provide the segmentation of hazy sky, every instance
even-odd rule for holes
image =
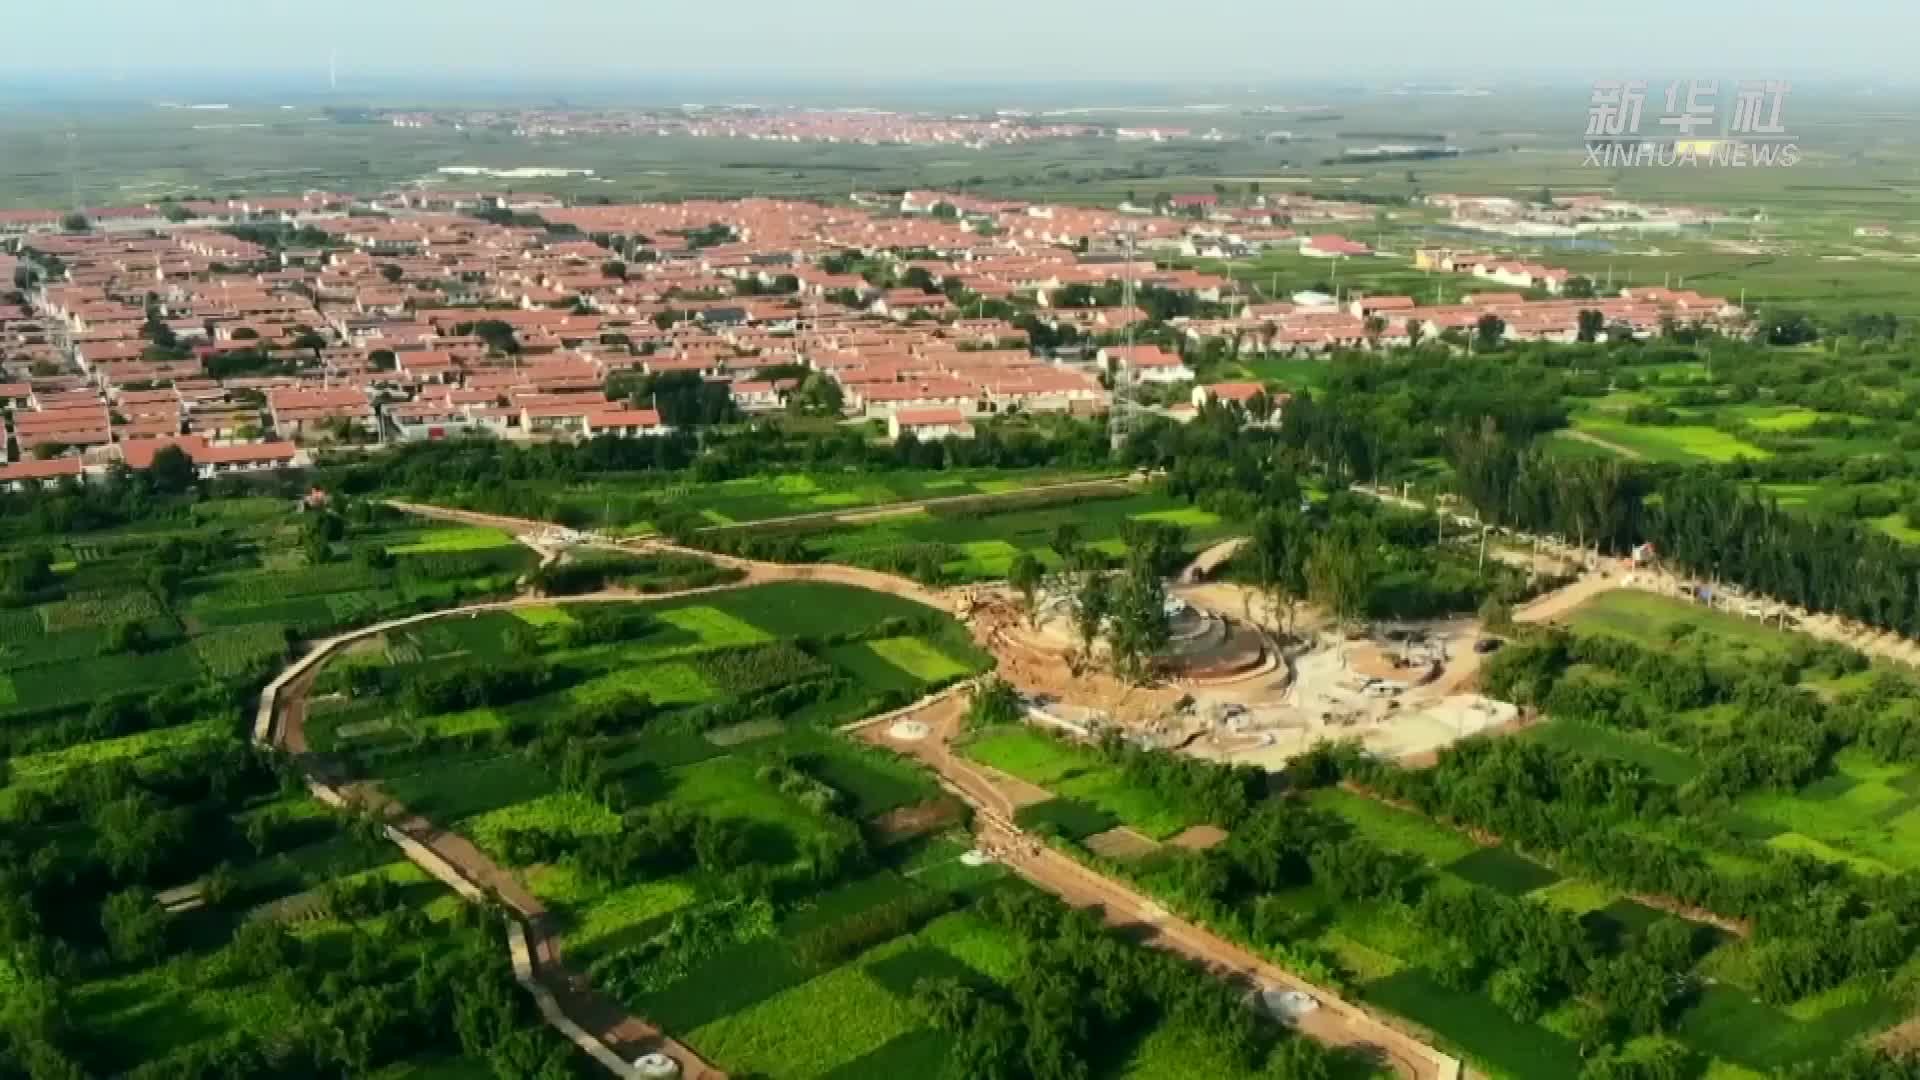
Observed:
[[[354,72],[591,77],[829,78],[837,82],[947,80],[1177,82],[1222,79],[1268,81],[1566,75],[1568,79],[1699,74],[1724,78],[1902,76],[1920,39],[1920,5],[1908,0],[1388,0],[1349,3],[1225,0],[1189,4],[1110,0],[970,0],[909,3],[881,0],[11,0],[3,21],[13,46],[0,51],[0,75],[18,80],[52,72],[324,72],[329,49],[337,49],[347,82]],[[60,48],[19,47],[35,41],[61,42]]]

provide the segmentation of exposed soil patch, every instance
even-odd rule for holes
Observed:
[[[1143,858],[1158,851],[1160,846],[1150,838],[1131,829],[1123,826],[1086,837],[1083,842],[1088,849],[1103,857],[1123,861],[1129,861]]]

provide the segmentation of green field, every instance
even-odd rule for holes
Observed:
[[[1048,468],[1014,470],[959,468],[939,471],[910,469],[771,472],[709,482],[679,473],[618,473],[595,476],[591,483],[554,490],[544,487],[528,492],[540,501],[539,517],[587,525],[625,536],[644,536],[658,531],[657,518],[679,515],[707,528],[746,525],[776,519],[879,509],[895,504],[928,500],[1013,496],[1032,487],[1109,478],[1118,475],[1113,471]],[[477,509],[489,509],[503,493],[493,488],[485,491],[447,494],[451,501]]]
[[[517,542],[503,530],[483,527],[461,527],[427,530],[417,540],[388,548],[390,553],[396,555],[483,550],[508,546]]]
[[[1770,452],[1713,427],[1680,425],[1666,426],[1641,426],[1597,415],[1584,415],[1574,418],[1574,429],[1625,450],[1630,456],[1663,463],[1725,463],[1740,459],[1763,460],[1772,456]]]
[[[1094,751],[1024,725],[996,730],[968,741],[963,750],[972,759],[1051,790],[1064,798],[1084,804],[1155,839],[1163,839],[1199,822],[1123,776],[1119,768]]]
[[[1212,513],[1160,494],[1118,494],[1041,500],[1029,505],[967,511],[921,510],[865,522],[799,526],[775,526],[726,534],[726,539],[713,541],[724,549],[748,553],[776,550],[789,559],[839,562],[901,573],[932,584],[990,580],[1004,577],[1014,559],[1025,552],[1050,568],[1059,565],[1059,557],[1048,545],[1061,525],[1072,524],[1084,545],[1114,556],[1124,553],[1123,532],[1129,523],[1183,528],[1186,545],[1194,551],[1235,532],[1235,525]]]
[[[1613,635],[1647,647],[1668,648],[1673,644],[1672,629],[1683,624],[1699,632],[1703,641],[1710,641],[1717,657],[1733,662],[1774,658],[1783,654],[1796,638],[1790,633],[1679,598],[1654,594],[1635,589],[1617,589],[1599,594],[1572,612],[1567,622],[1577,632]]]
[[[0,632],[0,715],[56,720],[114,695],[143,695],[190,687],[203,680],[243,683],[259,680],[286,655],[292,641],[432,605],[508,592],[536,558],[497,530],[430,528],[380,508],[341,522],[338,539],[322,547],[302,543],[303,519],[291,500],[248,498],[223,511],[224,500],[187,504],[135,525],[76,531],[61,538],[68,548],[86,555],[59,577],[55,594],[5,612]],[[149,577],[157,544],[193,553],[162,596]],[[0,555],[8,548],[7,530],[0,527]],[[110,649],[117,634],[130,646]]]

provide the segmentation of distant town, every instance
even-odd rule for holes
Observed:
[[[1376,207],[1297,195],[1176,195],[1105,209],[994,200],[948,192],[863,193],[837,204],[760,199],[582,206],[534,192],[416,189],[367,198],[327,192],[95,209],[0,212],[0,279],[16,290],[0,310],[0,402],[8,409],[6,487],[147,467],[161,447],[178,447],[204,476],[305,465],[314,449],[482,434],[520,440],[662,435],[673,426],[651,402],[621,391],[636,378],[674,376],[719,388],[743,415],[788,409],[798,393],[817,411],[884,424],[888,438],[972,437],[976,418],[1015,413],[1100,414],[1121,397],[1178,420],[1214,397],[1245,398],[1248,385],[1198,385],[1193,355],[1284,356],[1440,342],[1462,351],[1501,341],[1569,342],[1651,337],[1689,326],[1742,334],[1748,315],[1728,299],[1669,287],[1611,287],[1545,264],[1469,250],[1431,248],[1385,255],[1357,239]],[[1269,296],[1228,272],[1193,269],[1280,251],[1339,265],[1396,259],[1435,278],[1473,283],[1448,301],[1341,286]],[[1533,207],[1513,198],[1437,195],[1428,199],[1463,223],[1496,230],[1634,227],[1686,218],[1689,212],[1576,196]]]

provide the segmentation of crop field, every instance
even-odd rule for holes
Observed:
[[[613,954],[677,911],[711,903],[718,880],[698,867],[641,882],[603,879],[565,860],[520,861],[518,838],[535,834],[563,847],[620,835],[624,813],[652,805],[729,824],[753,859],[773,865],[796,864],[847,820],[858,826],[892,809],[941,797],[928,778],[887,755],[851,744],[815,725],[856,716],[978,670],[984,660],[946,616],[898,598],[830,585],[785,583],[668,601],[548,607],[429,622],[389,636],[385,648],[344,656],[320,676],[321,687],[371,686],[374,693],[314,711],[308,734],[314,745],[339,751],[403,803],[455,828],[526,875],[528,885],[578,930],[586,959]],[[400,700],[406,681],[457,665],[537,662],[555,673],[556,683],[527,698],[449,712],[419,712]],[[636,699],[648,703],[643,726],[573,740],[608,785],[600,798],[585,793],[551,764],[514,751],[510,730],[559,728],[584,711],[623,707]],[[888,678],[869,682],[868,674],[883,667]],[[594,628],[619,626],[619,639]],[[363,674],[335,675],[334,666]]]
[[[1788,633],[1668,597],[1617,589],[1576,608],[1566,621],[1575,634],[1627,642],[1685,666],[1693,663],[1722,679],[1790,664],[1786,692],[1832,708],[1854,708],[1866,740],[1847,744],[1787,782],[1749,783],[1688,818],[1630,823],[1632,833],[1669,846],[1733,878],[1759,873],[1785,856],[1809,860],[1864,882],[1920,868],[1920,775],[1909,762],[1874,749],[1871,733],[1912,713],[1920,688],[1905,671],[1872,666]],[[1748,941],[1715,930],[1716,945],[1696,961],[1701,989],[1677,1016],[1672,1033],[1723,1068],[1766,1074],[1794,1063],[1822,1059],[1911,1012],[1898,988],[1861,976],[1803,996],[1761,999],[1763,982]],[[1580,694],[1546,695],[1547,721],[1518,736],[1572,755],[1629,763],[1650,783],[1683,792],[1715,781],[1719,748],[1770,722],[1764,713],[1728,701],[1675,709],[1661,704],[1660,678],[1643,669],[1615,670],[1596,659],[1617,653],[1575,651],[1576,662],[1555,670],[1561,686],[1587,686]],[[1363,994],[1433,1030],[1495,1068],[1530,1076],[1515,1052],[1546,1053],[1563,1034],[1549,1013],[1545,1038],[1522,1037],[1500,1009],[1478,1014],[1467,997],[1435,985],[1396,936],[1351,912],[1301,901],[1333,926],[1317,939],[1351,969],[1369,976]],[[1355,794],[1315,792],[1313,802],[1339,815],[1381,846],[1419,855],[1441,875],[1578,914],[1586,924],[1612,938],[1636,938],[1671,916],[1644,906],[1615,888],[1561,873],[1503,848],[1484,848],[1458,857],[1395,809],[1361,810]],[[1594,691],[1622,695],[1594,716],[1578,703]],[[1576,715],[1554,715],[1562,700]],[[1409,922],[1398,933],[1419,931]]]
[[[1307,943],[1333,958],[1360,982],[1360,995],[1367,1001],[1413,1021],[1496,1077],[1526,1078],[1577,1074],[1580,1068],[1576,1046],[1559,1013],[1550,1012],[1530,1024],[1516,1020],[1481,991],[1467,992],[1441,985],[1424,965],[1441,945],[1401,907],[1339,903],[1312,886],[1280,896],[1313,930]],[[1700,971],[1716,980],[1681,1016],[1674,1032],[1689,1046],[1712,1059],[1712,1075],[1753,1075],[1791,1063],[1829,1056],[1847,1042],[1898,1017],[1899,1006],[1865,988],[1849,987],[1845,992],[1781,1009],[1754,1001],[1752,992],[1739,984],[1744,942],[1721,934],[1719,945],[1700,959]],[[1431,887],[1447,888],[1449,882],[1472,882],[1508,895],[1574,913],[1603,935],[1639,935],[1656,922],[1675,918],[1624,898],[1616,889],[1556,872],[1503,847],[1481,847],[1462,834],[1417,814],[1339,789],[1323,789],[1308,796],[1313,806],[1334,814],[1380,847],[1420,859],[1434,876]]]
[[[603,530],[619,536],[645,536],[659,531],[658,519],[666,514],[689,515],[706,527],[736,526],[800,516],[877,510],[901,503],[1017,494],[1030,488],[1114,477],[1113,472],[1048,469],[983,469],[818,471],[766,473],[720,481],[697,481],[685,474],[638,473],[597,475],[591,483],[551,492],[536,492],[539,516]],[[498,491],[452,495],[453,502],[485,510]]]
[[[1628,451],[1628,456],[1664,463],[1726,463],[1743,458],[1763,460],[1772,456],[1770,452],[1713,427],[1693,425],[1641,426],[1596,415],[1584,415],[1574,418],[1574,429]]]
[[[912,998],[921,979],[941,976],[991,988],[1019,970],[1019,935],[977,914],[974,906],[1011,883],[1002,867],[964,862],[965,834],[913,837],[870,848],[867,867],[845,877],[816,878],[819,855],[890,811],[947,799],[929,776],[904,761],[812,723],[804,691],[854,700],[863,711],[978,670],[983,661],[947,617],[896,598],[830,585],[782,583],[668,601],[550,607],[530,621],[506,611],[458,621],[457,641],[425,624],[335,663],[372,669],[350,678],[322,676],[321,686],[345,686],[349,700],[314,715],[310,735],[404,803],[459,832],[514,870],[562,923],[569,956],[588,966],[596,984],[732,1072],[808,1078],[935,1073],[953,1052],[950,1037],[930,1027]],[[410,715],[414,682],[450,665],[496,663],[493,641],[519,640],[521,662],[547,663],[562,681],[524,700],[492,702],[490,725],[450,714]],[[612,702],[647,693],[652,707],[636,722],[569,738],[560,759],[503,732],[517,722],[564,730],[593,705],[575,692],[616,673],[628,679]],[[671,862],[646,871],[612,872],[592,853],[625,843],[649,821],[704,821]],[[1161,1034],[1151,1025],[1140,1047],[1115,1059],[1111,1076],[1137,1075],[1194,1033]],[[787,884],[771,908],[743,907],[731,883],[745,870]],[[676,668],[705,673],[699,700],[654,699],[659,671]],[[394,714],[393,725],[355,738],[327,718]],[[1120,785],[1112,775],[1079,777],[1093,799]],[[754,674],[768,663],[790,674],[769,685]],[[701,838],[705,829],[735,837],[725,849]],[[596,625],[622,628],[612,641]]]
[[[1002,579],[1015,558],[1025,552],[1050,568],[1061,562],[1048,543],[1061,525],[1072,524],[1085,545],[1117,557],[1125,551],[1121,536],[1128,523],[1173,525],[1184,529],[1187,547],[1196,550],[1235,531],[1234,523],[1165,495],[1119,493],[1109,496],[1086,496],[997,509],[940,510],[925,509],[866,522],[797,526],[771,526],[741,533],[746,542],[797,543],[808,561],[838,562],[902,573],[929,584]]]
[[[1920,773],[1907,763],[1879,761],[1857,747],[1836,753],[1824,773],[1797,790],[1760,790],[1743,793],[1734,801],[1729,818],[1741,832],[1777,850],[1791,851],[1873,872],[1920,869]],[[1729,670],[1781,661],[1795,645],[1797,635],[1680,600],[1631,590],[1603,593],[1575,610],[1568,620],[1574,631],[1618,637],[1645,646],[1699,657],[1708,666]],[[1697,756],[1650,733],[1627,731],[1587,722],[1556,719],[1529,732],[1526,736],[1594,755],[1635,762],[1664,783],[1684,784],[1699,774]],[[1837,678],[1804,675],[1800,683],[1811,691],[1843,698],[1873,685],[1874,671]],[[1675,720],[1710,731],[1737,730],[1738,715],[1723,705],[1679,713]],[[1889,714],[1912,707],[1913,684],[1899,679],[1899,698],[1876,707]],[[1676,639],[1675,626],[1689,627]]]
[[[975,760],[1053,791],[1070,805],[1058,808],[1046,802],[1033,809],[1043,815],[1035,820],[1057,824],[1065,833],[1087,835],[1121,822],[1153,838],[1163,839],[1199,822],[1121,775],[1121,770],[1094,751],[1023,725],[995,730],[970,740],[962,750]],[[1069,810],[1075,803],[1094,809],[1094,815]],[[1102,828],[1089,827],[1110,818]]]
[[[55,719],[116,695],[140,695],[210,681],[244,683],[270,672],[296,640],[459,596],[478,597],[507,590],[535,558],[494,530],[435,530],[383,515],[345,525],[320,564],[300,543],[300,517],[291,501],[250,498],[229,509],[219,500],[181,508],[164,542],[205,552],[161,587],[150,574],[156,524],[73,534],[62,542],[85,555],[55,573],[46,595],[25,606],[0,610],[0,715]],[[393,555],[377,566],[369,551]]]
[[[205,904],[153,924],[170,952],[103,956],[61,976],[64,1020],[90,1074],[105,1075],[221,1059],[222,1046],[282,1042],[303,1025],[335,1023],[331,993],[313,994],[319,981],[348,978],[347,962],[356,938],[380,941],[377,978],[403,981],[412,965],[467,949],[505,967],[493,933],[478,935],[455,918],[464,905],[394,851],[296,790],[281,790],[270,774],[233,776],[227,794],[202,798],[189,837],[149,840],[155,858],[189,862],[182,884],[201,886]],[[111,765],[129,767],[128,776],[195,775],[221,756],[238,751],[237,726],[223,717],[12,758],[9,780],[0,790],[0,820],[11,835],[32,842],[49,824],[14,818],[23,792],[49,798],[75,771]],[[474,1063],[445,1039],[432,1038],[380,1051],[364,1074],[400,1077],[473,1076]],[[0,1003],[28,979],[10,966],[0,969]],[[352,912],[342,909],[349,891],[378,880],[377,899],[354,900]],[[63,843],[85,845],[90,832],[64,828]],[[182,812],[147,802],[149,816]]]

